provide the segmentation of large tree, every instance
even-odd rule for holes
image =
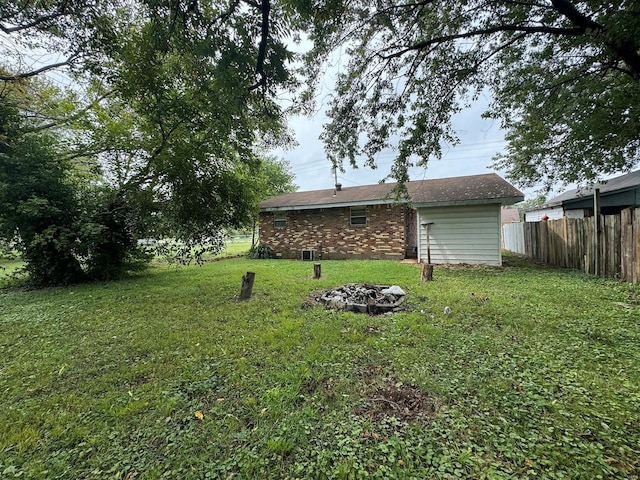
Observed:
[[[44,1],[18,0],[0,4],[0,52],[6,57],[7,71],[0,72],[0,81],[13,82],[64,67],[75,88],[92,84],[95,94],[90,101],[108,103],[117,98],[133,115],[135,130],[144,138],[146,157],[138,177],[168,173],[160,171],[164,166],[194,154],[225,159],[230,151],[251,162],[253,148],[260,142],[268,146],[288,141],[281,110],[276,100],[277,95],[296,87],[296,79],[287,69],[294,56],[286,48],[290,30],[289,15],[269,1],[240,0],[209,2],[170,0],[108,0],[98,4],[88,0]],[[110,144],[92,144],[88,154],[109,152]],[[63,60],[55,61],[40,52],[63,52]],[[35,51],[39,52],[40,63],[28,65]],[[162,156],[173,156],[172,162],[162,161]]]
[[[289,14],[268,0],[241,0],[210,2],[163,0],[111,0],[99,3],[83,0],[33,2],[20,0],[10,4],[0,3],[0,27],[7,66],[0,73],[0,83],[6,88],[63,68],[77,94],[74,107],[50,116],[49,110],[34,108],[35,102],[12,102],[16,97],[0,96],[4,106],[18,109],[23,131],[41,131],[40,140],[45,142],[47,129],[57,133],[55,153],[65,165],[84,165],[98,176],[88,182],[89,188],[80,188],[72,195],[82,198],[83,216],[98,219],[101,227],[73,233],[84,238],[110,238],[109,248],[91,249],[96,270],[118,254],[118,241],[125,249],[141,235],[170,235],[185,241],[188,246],[218,238],[220,230],[250,224],[261,187],[254,180],[262,175],[261,151],[290,140],[276,96],[297,86],[288,68],[293,56],[285,46],[290,31]],[[60,61],[44,56],[40,63],[29,65],[27,60],[35,51],[53,50],[65,53]],[[117,272],[121,264],[109,264],[107,268]],[[76,174],[79,169],[70,167],[64,174]]]
[[[496,165],[507,170],[509,177],[523,185],[586,182],[603,175],[633,168],[640,159],[640,2],[622,0],[607,2],[560,0],[488,1],[469,0],[453,1],[326,0],[315,10],[302,10],[312,26],[313,53],[309,57],[309,68],[314,69],[340,47],[346,63],[338,78],[329,113],[331,119],[323,134],[330,159],[339,166],[345,159],[356,165],[363,156],[367,164],[374,164],[377,153],[386,148],[397,147],[397,159],[390,175],[401,181],[407,180],[407,167],[414,163],[420,165],[440,156],[443,143],[454,144],[458,141],[450,123],[453,115],[485,91],[494,99],[486,115],[500,120],[508,141],[506,151],[497,157]]]
[[[70,245],[74,244],[72,226],[76,220],[77,205],[72,186],[66,182],[65,168],[53,146],[53,139],[44,134],[30,133],[24,130],[18,110],[10,105],[0,103],[0,238],[4,240],[17,240],[34,282],[40,284],[48,283],[46,279],[53,279],[52,283],[63,283],[77,281],[83,275],[79,261]]]
[[[68,110],[75,102],[44,82],[28,79],[24,79],[5,86],[0,95],[0,240],[13,242],[22,253],[32,285],[54,285],[94,279],[114,278],[144,262],[146,256],[136,243],[135,213],[141,209],[114,188],[101,180],[95,165],[68,156],[69,128],[52,128],[43,124],[43,119],[49,121]],[[54,107],[46,108],[50,102]]]

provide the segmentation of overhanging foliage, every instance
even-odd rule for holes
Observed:
[[[402,3],[383,0],[375,2],[325,2],[309,15],[315,48],[308,62],[317,67],[330,53],[344,46],[349,62],[339,77],[329,113],[331,119],[323,135],[331,161],[340,166],[343,159],[355,164],[364,156],[366,164],[375,165],[376,155],[383,149],[397,145],[397,157],[390,176],[405,182],[409,165],[425,165],[432,158],[440,158],[443,143],[455,144],[458,140],[451,126],[451,117],[488,88],[494,100],[486,115],[500,120],[507,133],[508,148],[496,158],[496,166],[507,170],[509,177],[522,185],[565,183],[590,181],[602,175],[633,168],[640,159],[640,5],[636,2],[609,2],[552,0],[543,2],[499,1],[414,1]]]

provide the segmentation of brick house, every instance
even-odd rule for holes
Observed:
[[[523,193],[495,174],[469,176],[408,182],[406,186],[411,201],[395,202],[392,191],[396,184],[381,184],[290,193],[270,198],[260,203],[259,242],[271,246],[278,257],[305,259],[344,259],[348,258],[389,259],[416,258],[434,263],[450,263],[501,264],[500,235],[500,210],[502,205],[510,205],[524,199]]]

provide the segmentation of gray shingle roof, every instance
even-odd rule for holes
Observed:
[[[446,205],[476,203],[497,203],[510,204],[523,200],[524,194],[496,174],[486,174],[407,182],[406,187],[412,202],[416,205]],[[339,191],[328,189],[284,194],[270,198],[260,203],[260,209],[265,210],[275,210],[298,209],[381,203],[394,203],[393,190],[397,183],[386,183],[353,187],[346,187]]]
[[[601,194],[605,194],[620,191],[631,188],[637,187],[640,183],[640,170],[634,172],[610,179],[606,181],[589,186],[569,190],[549,200],[543,205],[526,210],[528,211],[539,210],[550,207],[560,206],[565,202],[586,197],[593,195],[595,189],[599,189]]]

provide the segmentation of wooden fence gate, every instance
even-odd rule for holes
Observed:
[[[559,267],[582,270],[587,273],[604,277],[615,278],[634,283],[640,283],[640,208],[629,208],[616,215],[599,215],[599,226],[596,222],[597,218],[574,219],[565,217],[561,219],[537,222],[525,222],[524,229],[525,254],[530,258]]]

